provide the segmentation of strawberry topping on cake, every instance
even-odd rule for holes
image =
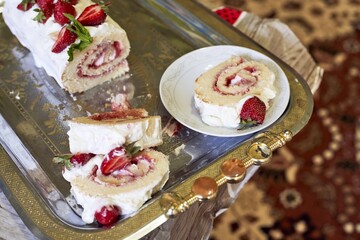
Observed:
[[[76,15],[76,11],[73,5],[64,0],[58,0],[55,4],[54,11],[54,15],[55,21],[61,25],[67,24],[71,22],[70,21],[64,14],[65,13],[75,16]]]
[[[107,7],[108,4],[94,4],[85,8],[78,18],[77,19],[82,25],[87,26],[96,26],[101,24],[104,23],[105,20],[107,15],[106,13]]]
[[[22,11],[27,11],[34,6],[35,2],[35,0],[22,0],[21,3],[20,2],[17,6],[17,10],[18,9]]]

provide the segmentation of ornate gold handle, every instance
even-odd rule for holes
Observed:
[[[172,192],[163,194],[160,200],[160,205],[164,213],[168,217],[174,217],[179,213],[183,212],[190,207],[190,205],[198,201],[204,201],[215,197],[219,187],[225,183],[237,183],[241,181],[245,178],[247,168],[253,165],[259,165],[267,162],[271,157],[274,150],[283,146],[292,139],[292,134],[288,129],[279,134],[275,134],[271,132],[264,132],[255,137],[255,140],[250,145],[247,151],[247,155],[243,160],[235,159],[225,160],[220,167],[220,174],[216,177],[214,179],[209,177],[201,177],[195,180],[191,189],[191,193],[184,197],[179,196],[177,193]]]

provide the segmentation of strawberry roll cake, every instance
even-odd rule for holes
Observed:
[[[71,185],[71,192],[77,203],[83,207],[82,218],[85,223],[92,223],[96,221],[103,226],[116,222],[120,216],[136,212],[152,195],[164,186],[169,177],[169,163],[167,155],[150,148],[162,143],[160,117],[148,117],[146,111],[139,109],[131,109],[120,112],[101,113],[81,118],[76,118],[71,121],[69,134],[71,154],[54,158],[55,162],[64,164],[63,176]]]
[[[107,81],[125,74],[130,69],[126,59],[130,51],[130,45],[125,31],[113,20],[106,14],[108,5],[94,3],[89,0],[13,0],[4,2],[3,17],[6,24],[22,45],[29,49],[33,55],[36,66],[44,68],[48,74],[54,78],[62,88],[71,93],[82,92]]]
[[[229,59],[210,69],[197,78],[195,82],[195,91],[194,98],[196,107],[199,111],[202,121],[210,126],[234,128],[239,128],[252,126],[262,124],[264,120],[266,111],[269,107],[270,102],[276,95],[276,90],[274,86],[275,74],[266,66],[260,62],[248,60],[239,56],[234,56]]]

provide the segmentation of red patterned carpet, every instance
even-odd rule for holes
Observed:
[[[315,105],[313,115],[308,125],[287,145],[277,152],[269,164],[262,167],[240,193],[239,198],[233,206],[216,220],[211,239],[238,239],[242,240],[265,239],[326,239],[343,240],[360,239],[360,80],[360,0],[308,0],[304,1],[296,0],[200,0],[211,9],[221,6],[248,11],[267,18],[277,18],[289,25],[309,51],[320,66],[325,70],[322,83],[315,95]]]

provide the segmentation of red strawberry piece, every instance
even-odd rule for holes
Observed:
[[[106,16],[107,16],[102,6],[98,4],[94,4],[85,8],[78,18],[77,19],[82,25],[87,26],[96,26],[102,24],[105,20]]]
[[[97,174],[98,166],[99,165],[94,165],[94,166],[91,171],[89,175],[89,177],[95,178]]]
[[[224,20],[228,22],[233,25],[238,19],[240,16],[242,12],[242,11],[235,9],[227,7],[222,7],[224,8],[220,8],[213,11]]]
[[[70,158],[70,162],[75,165],[82,165],[82,166],[86,164],[89,160],[95,156],[95,154],[89,153],[79,153],[74,155]]]
[[[73,43],[74,43],[77,38],[76,34],[75,34],[66,28],[66,26],[64,26],[60,31],[57,37],[57,39],[52,48],[52,52],[57,53],[58,53],[62,52],[65,48]]]
[[[76,5],[79,1],[80,0],[62,0],[72,5]]]
[[[26,11],[30,9],[35,3],[35,1],[33,0],[23,0],[22,2],[17,5],[17,9],[21,10],[22,11]]]
[[[50,18],[53,13],[54,7],[54,5],[53,0],[38,0],[36,1],[40,9],[41,10],[36,18],[39,22],[44,23],[46,22],[48,18]],[[39,14],[42,14],[42,16],[39,16]]]
[[[266,111],[266,108],[265,103],[261,101],[258,97],[255,96],[246,100],[243,106],[240,114],[240,118],[246,122],[255,121],[257,125],[258,124],[262,124],[264,120]]]
[[[100,167],[101,172],[105,175],[109,175],[114,172],[114,171],[119,170],[125,167],[132,162],[131,161],[131,160],[127,155],[126,151],[124,147],[117,147],[110,151],[105,157]]]
[[[104,225],[108,225],[113,223],[116,222],[120,215],[120,210],[117,206],[113,206],[111,205],[109,206],[103,206],[100,210],[96,211],[94,215],[96,220],[101,224]]]
[[[67,13],[73,16],[75,16],[76,12],[74,6],[64,1],[57,1],[55,4],[54,11],[54,15],[55,21],[59,23],[61,25],[63,25],[70,22],[70,20],[66,17],[65,17],[64,13]]]

